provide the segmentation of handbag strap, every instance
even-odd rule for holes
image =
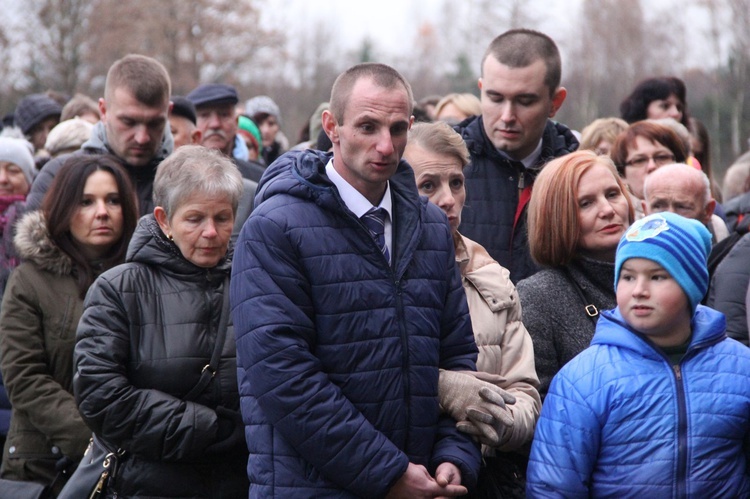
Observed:
[[[216,373],[223,345],[225,341],[230,311],[229,282],[229,276],[224,280],[223,295],[223,302],[221,315],[212,353],[209,363],[203,367],[199,380],[195,386],[182,398],[186,401],[192,401],[204,391]]]
[[[583,290],[579,283],[575,280],[571,272],[567,267],[563,267],[564,270],[569,280],[573,285],[573,287],[584,306],[584,310],[586,314],[590,319],[595,326],[597,323],[597,318],[599,314],[599,310],[597,308],[594,304],[589,302],[586,298]]]

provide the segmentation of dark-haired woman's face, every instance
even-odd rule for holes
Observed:
[[[87,179],[79,206],[71,221],[70,232],[73,238],[88,258],[95,259],[103,257],[120,239],[123,233],[123,216],[119,192],[115,177],[110,172],[98,170],[92,173]]]
[[[676,95],[671,94],[665,99],[658,99],[650,102],[647,108],[647,119],[656,119],[671,118],[678,122],[681,122],[683,115],[683,104]]]

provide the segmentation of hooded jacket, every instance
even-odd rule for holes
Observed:
[[[241,231],[233,267],[232,300],[236,328],[242,411],[250,454],[248,469],[251,484],[250,497],[384,497],[412,461],[433,471],[441,462],[451,462],[461,469],[463,484],[474,484],[479,467],[479,446],[455,429],[455,421],[440,413],[437,397],[438,369],[475,370],[476,349],[446,217],[437,207],[419,198],[412,170],[403,160],[390,180],[394,208],[392,266],[388,263],[363,223],[347,208],[324,170],[332,155],[311,150],[288,152],[267,169],[259,187],[255,210]]]
[[[135,189],[138,201],[140,215],[152,213],[154,208],[152,194],[154,177],[158,166],[173,150],[174,142],[168,124],[165,128],[161,144],[152,160],[146,165],[137,167],[128,164],[118,157],[120,163],[128,173]],[[28,194],[26,209],[30,211],[40,208],[45,194],[49,189],[57,173],[71,155],[67,154],[53,159],[46,163],[35,179]],[[111,154],[116,156],[109,145],[104,124],[100,122],[93,127],[91,138],[82,145],[80,150],[71,154]]]
[[[76,328],[82,311],[82,303],[73,273],[74,269],[72,259],[60,250],[50,238],[41,211],[28,213],[18,222],[15,243],[23,263],[16,268],[9,279],[0,317],[0,366],[12,406],[11,423],[3,456],[2,477],[50,484],[57,474],[55,463],[64,456],[78,461],[85,451],[91,432],[82,420],[72,393],[73,355]]]
[[[539,159],[533,168],[524,169],[522,162],[512,160],[497,150],[485,133],[482,116],[476,116],[463,121],[456,128],[465,141],[471,156],[471,162],[463,171],[466,178],[466,198],[461,221],[462,234],[482,245],[501,266],[510,270],[511,280],[515,283],[537,271],[537,267],[531,259],[528,247],[526,217],[527,203],[523,203],[516,222],[516,215],[519,204],[519,187],[531,185],[545,164],[551,160],[574,151],[578,148],[578,141],[570,130],[564,125],[548,120],[542,135],[542,147]]]
[[[561,369],[553,381],[544,403],[533,443],[527,478],[527,494],[529,498],[631,497],[636,498],[750,498],[746,442],[750,433],[750,350],[726,336],[723,314],[699,305],[692,320],[692,338],[687,352],[677,367],[673,367],[665,354],[626,324],[618,309],[603,312],[591,346]]]
[[[466,294],[474,335],[479,351],[476,370],[503,376],[504,382],[498,385],[516,397],[516,403],[506,406],[513,416],[514,427],[497,451],[515,451],[531,440],[541,407],[541,400],[537,390],[539,383],[534,364],[534,349],[530,335],[522,323],[520,298],[509,278],[508,271],[491,258],[483,247],[457,233],[460,242],[457,246],[457,261],[461,270],[463,287]],[[495,449],[482,448],[485,453],[494,454]]]
[[[230,270],[231,252],[212,269],[199,268],[184,258],[177,246],[164,235],[153,216],[149,215],[141,219],[129,246],[125,263],[102,274],[89,289],[77,334],[74,385],[75,395],[83,419],[110,449],[123,449],[125,453],[108,488],[108,493],[128,497],[210,498],[246,496],[248,486],[244,466],[248,454],[243,442],[222,454],[212,454],[208,447],[220,440],[217,407],[239,411],[234,336],[230,319],[217,370],[209,385],[194,401],[181,400],[197,383],[213,352]]]

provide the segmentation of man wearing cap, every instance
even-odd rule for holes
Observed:
[[[167,124],[170,105],[170,78],[164,66],[153,58],[131,53],[115,62],[109,69],[105,84],[104,97],[98,101],[101,120],[94,128],[90,139],[83,144],[80,150],[72,154],[111,154],[117,157],[129,175],[137,194],[140,215],[151,213],[154,208],[152,196],[153,181],[158,164],[172,152],[173,146],[172,135]],[[44,166],[35,180],[27,200],[27,211],[38,209],[57,172],[70,156],[64,155],[51,160]]]
[[[195,108],[192,102],[183,96],[175,95],[171,97],[172,107],[169,114],[170,129],[174,140],[174,148],[176,149],[183,145],[201,144],[202,133],[197,127],[197,118]]]
[[[26,138],[33,144],[35,152],[44,148],[47,136],[52,128],[59,122],[62,108],[56,101],[44,94],[31,94],[21,99],[16,108],[14,115],[14,123],[23,133]]]
[[[265,169],[259,164],[248,160],[248,151],[243,139],[237,136],[237,120],[234,109],[239,100],[235,88],[225,84],[205,84],[197,87],[186,96],[195,106],[197,119],[197,126],[202,134],[201,144],[206,147],[217,149],[233,160],[244,178],[258,182]]]

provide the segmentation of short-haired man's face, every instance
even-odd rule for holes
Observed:
[[[159,106],[149,106],[138,101],[129,90],[122,88],[116,88],[112,94],[112,98],[108,100],[100,99],[99,103],[101,119],[105,126],[108,144],[111,150],[128,164],[137,167],[144,166],[151,162],[156,155],[161,145],[170,105],[169,99]]]
[[[410,114],[411,105],[406,89],[402,87],[386,88],[379,86],[370,78],[363,78],[355,82],[345,108],[343,123],[337,123],[331,112],[326,110],[323,114],[323,126],[333,145],[334,157],[334,168],[344,179],[362,194],[374,205],[378,205],[385,191],[387,181],[395,172],[407,144],[407,133],[413,120]]]
[[[705,187],[699,179],[666,175],[657,170],[647,176],[646,182],[647,186],[644,204],[644,213],[649,214],[667,211],[708,224],[713,213],[715,202],[705,199]],[[691,167],[683,166],[687,169]]]
[[[567,92],[561,86],[550,96],[550,90],[545,83],[546,69],[544,62],[540,59],[523,68],[512,68],[501,63],[490,54],[483,63],[483,75],[478,82],[481,93],[481,105],[484,128],[487,135],[494,146],[515,160],[521,160],[530,155],[538,146],[548,119],[554,116],[564,101]]]
[[[197,110],[197,126],[202,134],[202,146],[219,150],[230,157],[234,146],[234,140],[237,129],[237,120],[234,110],[234,104],[228,103],[226,104],[208,104],[200,106]]]
[[[197,144],[200,140],[200,133],[197,129],[195,124],[189,119],[178,115],[169,115],[170,128],[174,142],[174,149],[184,145],[188,145]]]

